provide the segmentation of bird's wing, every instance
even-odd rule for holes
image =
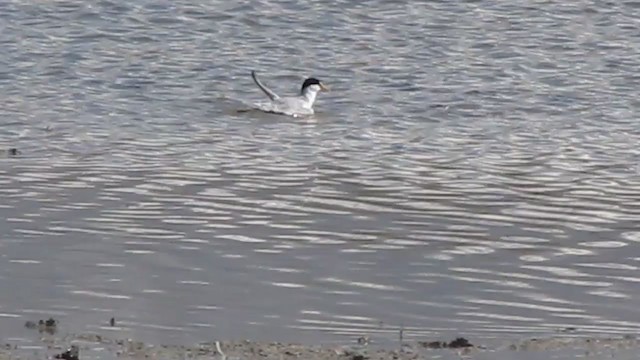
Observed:
[[[275,93],[265,86],[258,80],[257,75],[255,71],[252,71],[251,74],[254,81],[261,90],[273,101],[279,99],[280,97]]]

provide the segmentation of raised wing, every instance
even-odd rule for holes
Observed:
[[[259,88],[273,101],[279,99],[280,97],[268,88],[265,86],[258,80],[257,75],[255,71],[252,71],[251,74],[254,81]]]

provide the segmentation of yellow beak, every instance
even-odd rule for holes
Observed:
[[[328,91],[330,90],[329,87],[326,86],[322,83],[319,84],[322,91]]]

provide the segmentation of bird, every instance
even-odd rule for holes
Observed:
[[[310,115],[314,114],[313,106],[315,102],[318,92],[323,91],[329,91],[329,88],[316,78],[312,77],[305,79],[302,85],[300,92],[297,96],[281,97],[267,87],[259,80],[255,71],[251,71],[251,75],[255,83],[264,93],[270,100],[265,102],[260,102],[253,104],[254,110],[296,117],[304,115]]]

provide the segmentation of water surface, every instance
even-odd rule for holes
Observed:
[[[640,201],[638,105],[640,10],[637,2],[529,2],[309,1],[131,1],[30,1],[0,1],[0,96],[0,148],[19,148],[21,155],[0,158],[0,338],[19,337],[24,320],[56,316],[67,332],[114,330],[127,336],[161,343],[240,338],[315,342],[344,341],[369,333],[374,339],[395,339],[400,325],[411,338],[450,338],[461,334],[481,342],[496,338],[551,334],[568,327],[589,335],[633,334],[639,331]],[[239,102],[264,98],[248,76],[252,68],[279,94],[295,93],[306,76],[317,76],[333,88],[319,96],[314,117],[302,119],[234,112]],[[118,320],[115,330],[106,325],[112,315]]]

